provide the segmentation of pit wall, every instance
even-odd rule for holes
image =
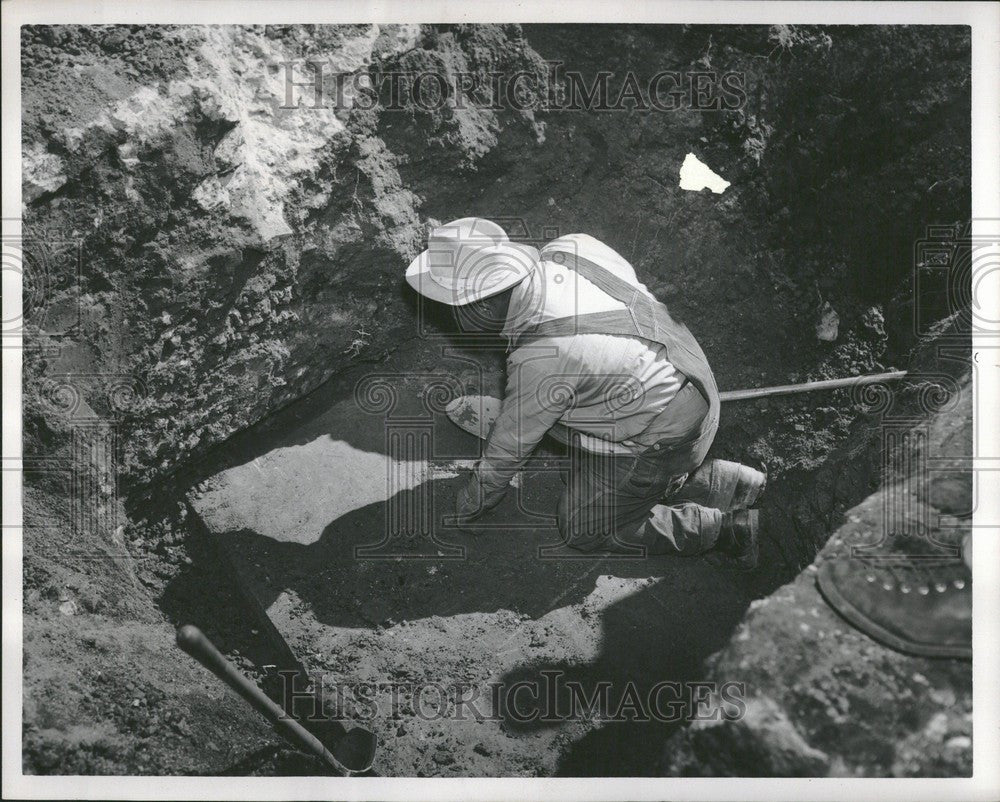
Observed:
[[[27,432],[68,431],[80,418],[114,420],[122,450],[118,471],[126,488],[149,485],[358,360],[378,360],[402,338],[413,336],[416,307],[400,278],[430,222],[476,213],[500,220],[514,237],[533,241],[581,230],[602,238],[635,263],[642,279],[692,325],[726,389],[876,368],[913,338],[909,287],[913,244],[927,222],[952,223],[968,218],[968,138],[960,111],[968,105],[968,37],[962,29],[732,28],[613,26],[387,26],[26,28],[22,31],[25,261],[35,274],[25,295]],[[370,108],[348,95],[337,108],[314,108],[311,62],[321,63],[326,84],[374,69],[455,75],[527,72],[548,90],[544,60],[561,61],[590,85],[600,70],[636,74],[641,86],[659,69],[740,73],[746,103],[736,110],[614,111],[521,111],[492,97],[438,110]],[[724,195],[679,190],[676,171],[691,151],[733,184]],[[816,340],[816,323],[831,307],[840,321],[835,341]],[[776,433],[759,430],[758,457],[767,458]],[[292,63],[293,108],[287,108],[286,63]],[[830,444],[802,444],[808,455]]]
[[[121,470],[125,480],[139,483],[162,474],[318,384],[355,359],[378,357],[408,326],[411,313],[400,297],[400,270],[417,251],[423,235],[419,198],[400,181],[397,157],[378,136],[379,113],[354,110],[350,81],[378,61],[416,57],[441,70],[533,69],[536,57],[512,27],[426,35],[419,25],[312,27],[28,27],[23,30],[25,258],[38,272],[28,330],[34,348],[26,370],[29,415],[39,409],[56,428],[83,417],[114,418],[125,445]],[[495,133],[510,115],[473,109],[464,119],[440,122],[438,156],[442,169],[476,159],[495,142]],[[314,67],[320,64],[325,93],[317,109]],[[452,135],[466,122],[476,124],[475,137]],[[339,79],[349,88],[342,98],[329,100]]]

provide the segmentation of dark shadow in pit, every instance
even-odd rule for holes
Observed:
[[[554,555],[543,550],[560,547],[560,536],[554,524],[554,509],[562,484],[554,472],[528,474],[521,494],[512,488],[500,506],[465,530],[446,524],[463,477],[435,480],[348,512],[328,524],[317,541],[307,544],[280,541],[249,529],[207,535],[222,541],[252,595],[266,610],[282,593],[291,592],[309,607],[317,621],[333,627],[372,627],[397,621],[508,609],[536,620],[552,610],[580,602],[594,589],[597,577],[605,573],[618,577],[665,577],[654,593],[644,594],[649,609],[636,620],[677,623],[669,639],[686,654],[682,629],[698,634],[697,617],[717,604],[738,617],[749,597],[745,578],[701,560],[670,557],[627,558],[586,555],[560,548]],[[393,517],[426,508],[429,498],[432,506],[427,511],[436,542],[425,534],[408,540],[398,537],[379,545]],[[175,577],[164,595],[165,602],[191,593],[195,566]]]
[[[316,388],[210,450],[203,459],[180,470],[173,478],[174,492],[185,493],[193,486],[221,472],[252,462],[278,448],[303,445],[323,436],[350,444],[354,448],[373,454],[387,454],[386,427],[401,419],[434,419],[435,458],[478,458],[481,449],[478,440],[453,426],[443,415],[443,402],[456,395],[485,393],[497,396],[503,395],[505,351],[503,342],[496,337],[472,341],[441,333],[426,339],[415,335],[381,360],[359,362]],[[427,402],[417,397],[416,387],[434,385],[437,394]],[[385,390],[398,394],[388,409],[379,406]]]
[[[308,605],[317,621],[330,626],[371,627],[389,622],[508,609],[535,619],[556,608],[579,602],[593,589],[597,575],[609,569],[599,558],[556,558],[540,556],[539,547],[559,545],[559,535],[554,526],[532,522],[512,496],[474,529],[464,531],[440,525],[441,517],[451,512],[454,496],[463,479],[440,479],[412,490],[396,493],[392,498],[353,510],[330,523],[316,542],[307,545],[278,541],[248,529],[214,535],[223,540],[260,603],[267,609],[283,592],[291,592]],[[380,542],[388,520],[403,510],[419,509],[429,489],[434,500],[435,542],[426,536]],[[640,575],[655,575],[663,558],[631,562]],[[537,512],[546,508],[544,488],[529,509]]]
[[[501,705],[504,728],[515,737],[584,717],[589,703],[607,694],[600,706],[603,722],[563,748],[554,775],[570,777],[661,776],[670,760],[663,750],[668,737],[691,717],[705,675],[703,660],[726,645],[750,602],[743,575],[711,566],[704,558],[665,558],[660,571],[663,579],[607,607],[602,614],[602,648],[596,660],[581,666],[558,662],[529,662],[501,677],[505,690],[522,681],[539,690],[537,707],[531,695],[523,691],[512,703]]]
[[[270,640],[260,625],[248,615],[245,591],[220,556],[215,544],[205,537],[192,536],[185,543],[186,555],[190,561],[179,570],[166,585],[157,602],[173,625],[194,624],[224,653],[240,655],[258,666],[284,664],[286,649]]]

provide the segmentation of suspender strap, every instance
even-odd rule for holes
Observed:
[[[582,275],[610,296],[629,306],[636,298],[645,297],[638,288],[606,269],[575,253],[560,251],[555,251],[554,256],[554,261],[567,267]]]
[[[656,317],[656,306],[660,307],[662,314],[667,314],[665,307],[647,296],[641,290],[602,267],[579,255],[558,251],[555,256],[565,256],[562,260],[555,260],[578,273],[611,297],[625,305],[626,309],[591,313],[545,321],[528,330],[517,335],[511,346],[516,347],[524,340],[546,337],[618,331],[654,341],[660,340]]]

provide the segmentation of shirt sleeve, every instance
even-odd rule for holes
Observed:
[[[565,361],[556,355],[544,356],[542,352],[534,348],[514,351],[508,359],[506,389],[500,412],[486,443],[479,465],[480,480],[485,491],[500,492],[505,488],[530,455],[543,436],[572,405],[578,376],[561,368]]]

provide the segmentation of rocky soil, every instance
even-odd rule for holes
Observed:
[[[25,590],[25,768],[36,772],[128,772],[313,771],[282,751],[258,721],[171,647],[171,624],[197,622],[251,673],[283,659],[247,614],[239,588],[185,519],[183,491],[228,458],[229,439],[357,363],[379,365],[400,344],[443,321],[419,312],[401,277],[429,222],[476,214],[493,218],[525,242],[582,230],[606,241],[634,263],[642,279],[690,324],[709,355],[723,390],[907,366],[917,335],[963,300],[961,275],[914,263],[914,244],[932,223],[946,242],[969,217],[969,41],[964,31],[939,28],[665,28],[618,26],[399,26],[322,27],[30,27],[22,30],[25,257],[28,261],[25,453],[38,467],[28,473]],[[740,605],[768,594],[808,565],[850,508],[879,488],[876,460],[836,481],[839,454],[867,427],[862,400],[845,393],[727,407],[716,455],[767,464],[772,478],[767,508],[772,524],[759,571],[739,590]],[[327,80],[375,71],[432,69],[444,74],[528,71],[545,83],[543,60],[560,60],[590,80],[600,69],[647,78],[661,69],[743,71],[748,105],[735,111],[522,112],[481,102],[439,110],[372,108],[349,98],[336,110],[309,107],[309,88],[297,90],[300,107],[287,109],[282,62],[293,62],[297,83],[313,79],[304,62],[321,62]],[[733,184],[722,196],[679,190],[676,171],[691,151]],[[64,480],[76,470],[99,477],[71,510]],[[896,772],[898,763],[844,757],[853,770]],[[832,309],[838,320],[835,340],[815,336]],[[784,715],[803,727],[791,702]]]
[[[664,773],[676,776],[971,776],[972,767],[972,676],[969,662],[908,656],[881,645],[844,622],[824,600],[815,584],[819,566],[830,560],[850,558],[887,596],[901,592],[931,595],[952,606],[956,595],[970,593],[971,579],[964,562],[952,551],[971,530],[972,476],[965,465],[972,452],[974,395],[970,359],[947,353],[950,345],[964,344],[963,326],[953,319],[925,342],[913,365],[929,379],[908,391],[870,400],[881,427],[860,426],[820,472],[815,491],[804,500],[823,499],[825,484],[832,497],[849,497],[844,489],[868,476],[881,475],[880,488],[835,518],[838,527],[805,571],[773,593],[754,602],[728,645],[708,661],[708,676],[717,682],[743,682],[748,690],[747,714],[741,721],[700,721],[671,737],[661,756]],[[919,555],[917,568],[899,568],[904,555]],[[895,447],[884,431],[905,432],[905,441]],[[909,536],[885,531],[887,517]],[[861,552],[883,560],[868,562],[851,555]],[[943,393],[931,389],[930,376]],[[882,463],[894,466],[883,474]]]

